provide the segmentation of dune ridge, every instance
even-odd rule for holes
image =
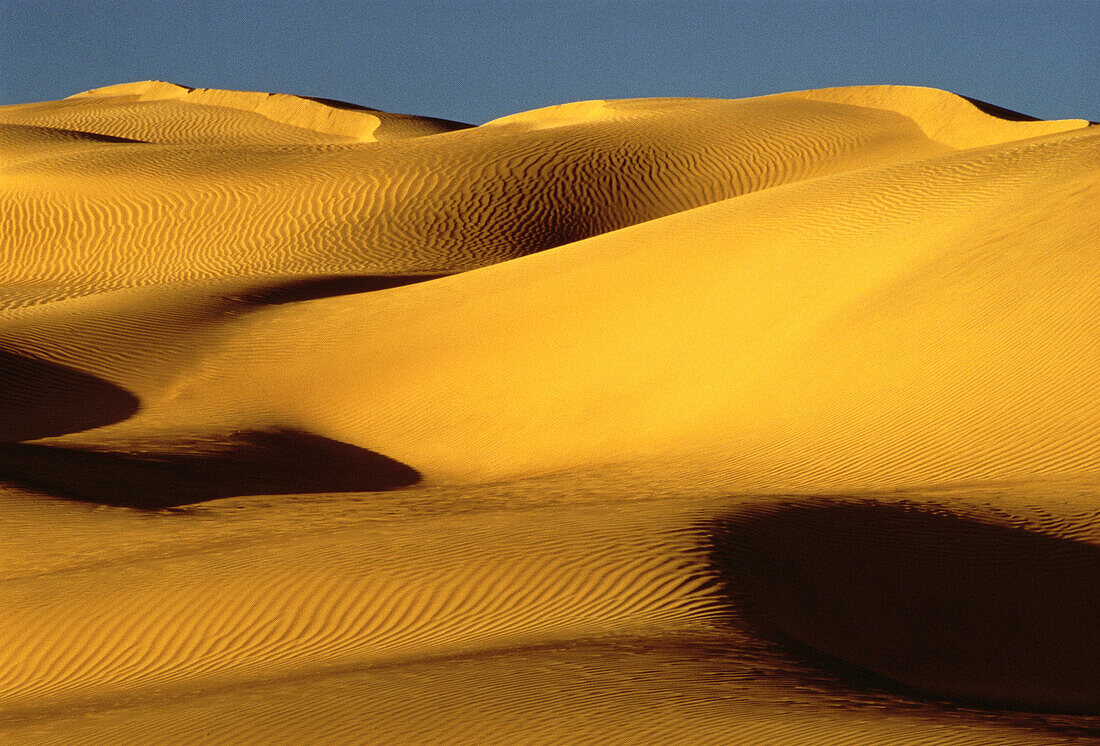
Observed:
[[[1100,741],[1095,597],[1100,589],[1100,302],[1100,129],[1083,120],[1042,122],[938,90],[893,85],[827,89],[742,99],[644,99],[566,103],[471,126],[301,96],[203,89],[149,81],[91,90],[60,101],[0,107],[0,476],[0,740],[31,743],[481,742],[1072,744]]]
[[[161,81],[146,81],[105,87],[82,92],[59,101],[5,107],[4,121],[14,124],[47,126],[55,129],[126,138],[149,143],[198,144],[254,142],[267,145],[312,144],[328,142],[368,142],[426,135],[470,126],[446,120],[389,113],[336,101],[280,94],[190,88]]]
[[[632,118],[531,130],[498,124],[385,143],[280,145],[254,143],[213,145],[127,144],[58,156],[56,162],[7,163],[4,180],[4,241],[0,256],[21,258],[6,264],[5,285],[43,299],[133,285],[227,276],[262,276],[284,272],[394,273],[464,271],[731,197],[802,179],[945,152],[947,146],[927,138],[915,120],[886,109],[878,97],[874,108],[780,96],[740,101],[677,100],[637,101],[611,105],[631,110]],[[1012,123],[1017,138],[1085,124],[1073,120],[1062,123]],[[117,96],[76,98],[93,103],[98,116],[119,118]],[[171,127],[182,118],[155,112],[124,120]],[[966,100],[953,96],[940,106],[978,111]],[[180,100],[188,112],[210,108]],[[555,119],[535,111],[535,120]]]

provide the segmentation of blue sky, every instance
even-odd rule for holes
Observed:
[[[516,111],[583,99],[664,96],[741,97],[826,86],[883,83],[922,85],[944,88],[1042,118],[1081,117],[1100,120],[1100,0],[808,1],[555,2],[462,0],[359,2],[269,0],[265,2],[219,2],[0,0],[0,104],[52,99],[102,85],[153,78],[194,86],[285,92],[340,99],[387,110],[444,117],[477,123]]]

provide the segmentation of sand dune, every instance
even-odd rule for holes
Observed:
[[[306,131],[315,141],[292,144],[284,137],[257,143],[250,127],[282,128],[252,111],[200,103],[210,99],[257,107],[263,102],[207,93],[151,102],[168,108],[134,109],[133,95],[85,95],[70,99],[80,112],[72,117],[13,112],[0,120],[24,126],[62,126],[117,137],[170,134],[185,123],[191,142],[118,143],[21,161],[17,155],[3,170],[4,279],[10,304],[123,287],[204,278],[316,273],[415,273],[465,270],[527,254],[768,187],[828,174],[948,152],[950,145],[928,138],[918,121],[883,107],[882,95],[873,98],[874,107],[780,96],[742,101],[673,100],[631,101],[601,105],[616,116],[571,115],[575,108],[561,107],[479,127],[381,144],[334,142],[331,134]],[[993,142],[1082,126],[1083,122],[1012,123],[976,140]],[[278,111],[300,130],[323,105],[302,99],[303,115],[286,117],[287,100]],[[941,107],[977,110],[963,99],[939,92]],[[377,120],[375,114],[328,108],[329,113]],[[238,141],[221,141],[245,128]]]
[[[349,142],[373,142],[434,134],[470,126],[446,120],[389,113],[331,100],[268,93],[189,88],[159,81],[146,81],[91,90],[63,100],[5,107],[3,122],[124,138],[138,142],[176,144],[251,144],[263,146]]]
[[[1077,743],[1100,737],[1100,641],[1094,604],[1100,589],[1100,304],[1099,134],[1084,120],[1041,122],[934,89],[880,86],[799,92],[743,100],[657,99],[581,102],[525,112],[475,127],[298,96],[198,89],[148,81],[99,89],[58,101],[0,108],[0,508],[8,533],[0,567],[0,734],[17,742],[404,742]]]

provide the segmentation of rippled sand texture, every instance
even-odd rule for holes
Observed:
[[[1040,122],[938,90],[887,86],[818,90],[739,100],[665,99],[582,102],[517,114],[478,127],[301,97],[135,83],[0,110],[0,742],[19,743],[666,743],[1027,744],[1100,742],[1100,129],[1082,120]]]

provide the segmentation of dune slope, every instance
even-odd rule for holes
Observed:
[[[928,137],[916,119],[885,108],[877,97],[871,106],[779,96],[741,101],[671,100],[613,102],[600,106],[615,116],[577,115],[567,106],[474,128],[379,143],[334,143],[330,134],[313,131],[323,142],[291,143],[277,136],[280,126],[325,125],[312,100],[281,100],[278,125],[251,110],[267,102],[202,92],[153,101],[171,108],[130,111],[132,95],[108,91],[66,99],[96,121],[135,123],[158,133],[187,123],[190,142],[101,142],[103,146],[21,159],[18,147],[4,160],[0,249],[10,304],[164,281],[287,273],[419,273],[464,270],[515,257],[756,190],[801,179],[944,152],[952,146]],[[207,110],[235,118],[247,115],[273,133],[269,140],[244,134],[227,143]],[[84,131],[85,116],[42,116],[16,109],[0,122]],[[1033,135],[1083,124],[1038,122],[993,129],[986,141]],[[102,126],[90,131],[114,137],[143,136],[127,127]],[[941,107],[976,111],[971,103],[941,92]],[[328,108],[327,113],[377,119],[374,114]]]
[[[1026,121],[944,91],[891,85],[801,92],[741,100],[661,99],[580,102],[517,114],[475,127],[304,97],[195,89],[148,81],[0,110],[0,517],[8,528],[0,575],[0,736],[25,743],[421,741],[442,737],[458,742],[1081,743],[1100,737],[1100,646],[1093,601],[1100,590],[1100,303],[1100,133],[1085,121]]]

